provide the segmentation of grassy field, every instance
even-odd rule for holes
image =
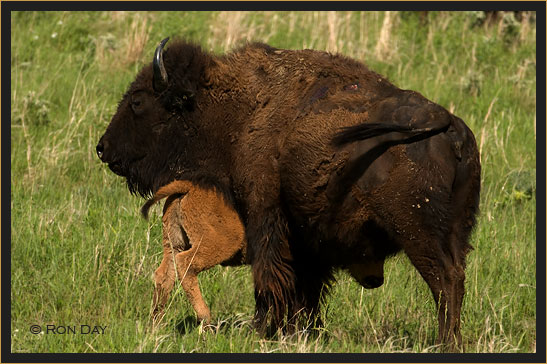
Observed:
[[[434,303],[428,287],[403,254],[386,262],[384,286],[374,290],[364,290],[344,272],[337,274],[338,280],[322,311],[325,325],[315,336],[303,332],[267,340],[257,335],[251,327],[254,304],[250,267],[217,267],[200,275],[202,290],[214,316],[214,329],[204,331],[195,325],[193,312],[180,288],[173,295],[163,324],[153,330],[149,325],[153,285],[152,275],[162,259],[160,208],[155,208],[149,222],[138,217],[142,199],[130,195],[122,178],[116,176],[96,158],[95,145],[107,126],[121,96],[142,65],[151,61],[155,45],[166,36],[183,36],[200,43],[206,49],[219,53],[254,39],[285,49],[312,48],[337,52],[359,59],[400,87],[417,91],[463,118],[474,132],[480,149],[483,170],[480,218],[471,241],[475,249],[469,254],[462,318],[462,331],[466,352],[536,352],[536,117],[536,44],[535,15],[527,12],[519,22],[510,16],[482,23],[482,12],[430,13],[424,18],[409,12],[92,12],[25,12],[12,14],[11,83],[11,216],[11,351],[17,353],[52,352],[359,352],[435,352],[437,325]],[[102,334],[47,333],[47,326],[107,326]],[[40,325],[43,334],[31,334],[31,325]]]

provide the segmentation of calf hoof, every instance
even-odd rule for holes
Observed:
[[[165,315],[165,311],[160,309],[154,309],[151,316],[150,317],[150,325],[153,329],[154,328],[159,325]]]
[[[205,326],[210,325],[211,319],[211,318],[210,314],[205,314],[199,315],[198,313],[197,317],[197,321],[198,325],[202,325]]]

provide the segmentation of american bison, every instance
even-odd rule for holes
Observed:
[[[444,343],[461,343],[460,312],[464,293],[465,257],[471,249],[469,241],[479,204],[480,178],[479,156],[473,134],[461,119],[414,91],[400,89],[361,63],[343,56],[312,50],[282,50],[259,43],[249,44],[226,55],[215,56],[190,43],[177,41],[164,51],[166,39],[157,47],[153,62],[142,69],[120,102],[117,111],[97,146],[98,157],[115,173],[126,178],[130,191],[146,197],[174,179],[186,180],[205,189],[215,188],[238,214],[244,226],[247,243],[247,260],[252,266],[256,302],[255,321],[258,329],[277,328],[301,318],[313,321],[336,268],[379,264],[399,251],[404,251],[430,288],[437,306],[439,326],[438,341]]]
[[[160,188],[143,206],[141,210],[144,217],[148,218],[150,206],[167,197],[163,210],[163,243],[164,255],[160,266],[155,273],[156,286],[154,293],[153,316],[155,322],[163,317],[165,305],[177,277],[197,315],[198,321],[208,324],[211,319],[210,311],[202,296],[197,277],[200,272],[219,264],[233,266],[244,264],[247,245],[245,238],[244,227],[236,211],[225,201],[223,196],[214,189],[204,189],[188,181],[176,180]],[[383,284],[383,261],[366,261],[359,264],[353,264],[347,267],[350,274],[366,288],[375,288]]]

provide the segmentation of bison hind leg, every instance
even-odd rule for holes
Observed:
[[[447,245],[461,244],[457,233],[452,233],[446,238],[434,238],[425,234],[415,240],[407,240],[404,244],[404,250],[412,263],[429,286],[435,301],[438,313],[439,330],[436,344],[444,345],[442,349],[455,350],[461,347],[462,339],[460,331],[460,316],[464,293],[465,269],[465,251],[452,255]]]

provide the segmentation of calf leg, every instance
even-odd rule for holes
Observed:
[[[189,300],[197,315],[198,321],[207,324],[210,322],[211,318],[210,310],[203,298],[199,285],[197,274],[201,271],[211,267],[195,264],[194,260],[195,256],[194,253],[198,253],[193,248],[191,250],[179,253],[176,257],[178,270],[182,286]]]
[[[245,248],[244,228],[237,213],[225,203],[223,199],[213,191],[196,190],[188,193],[186,197],[182,198],[180,205],[181,222],[185,233],[189,241],[190,249],[178,253],[175,258],[178,274],[183,288],[189,300],[196,312],[199,321],[210,322],[211,316],[210,311],[202,296],[197,276],[200,272],[227,261],[240,251]]]
[[[197,239],[190,237],[190,241],[195,241],[191,249],[181,252],[176,255],[176,263],[181,284],[189,300],[197,315],[198,321],[206,323],[210,323],[211,317],[210,310],[204,300],[199,285],[197,275],[201,272],[221,263],[229,259],[236,253],[238,249],[232,249],[220,248],[219,240],[215,238],[214,234],[206,234]]]
[[[175,255],[175,251],[183,250],[184,243],[180,241],[182,238],[180,234],[176,234],[176,230],[173,222],[177,221],[179,217],[178,212],[178,200],[170,197],[165,204],[163,218],[163,258],[159,267],[155,272],[155,288],[153,302],[153,318],[154,322],[162,318],[164,313],[164,309],[170,293],[173,289],[176,276],[174,261]]]
[[[159,267],[155,272],[155,286],[153,302],[153,319],[155,323],[162,318],[164,313],[164,309],[170,293],[174,287],[175,277],[174,261],[173,263],[174,255],[170,252],[164,252],[164,256],[162,262]]]

